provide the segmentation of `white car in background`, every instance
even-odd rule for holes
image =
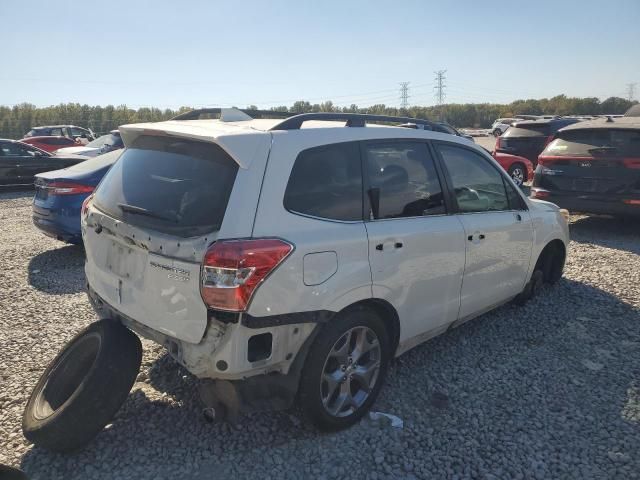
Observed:
[[[514,118],[500,118],[495,120],[490,130],[495,137],[497,137],[503,134],[511,124],[513,122],[517,121],[522,119]]]
[[[55,154],[72,154],[93,157],[118,149],[125,148],[119,130],[112,130],[109,134],[103,135],[85,145],[70,147],[65,147],[57,150]]]
[[[137,375],[141,360],[140,335],[163,345],[176,361],[201,380],[201,397],[212,418],[233,418],[243,412],[290,408],[296,400],[310,421],[321,429],[334,430],[351,426],[367,412],[379,393],[391,360],[421,343],[513,299],[522,304],[538,291],[543,282],[554,283],[561,278],[569,237],[567,213],[550,203],[527,198],[488,152],[459,136],[433,131],[433,121],[397,117],[335,113],[300,114],[283,120],[254,119],[235,109],[220,109],[221,119],[198,119],[212,108],[181,115],[170,121],[120,127],[126,150],[82,207],[82,230],[86,256],[87,292],[100,318],[72,340],[44,372],[25,409],[23,428],[26,438],[53,451],[81,447],[105,426],[123,403]],[[424,128],[404,128],[388,125],[410,123]]]

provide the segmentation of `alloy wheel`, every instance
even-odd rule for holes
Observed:
[[[335,417],[345,417],[352,414],[365,403],[378,380],[382,353],[379,338],[373,330],[364,326],[359,326],[350,329],[337,340],[331,349],[325,361],[322,373],[320,389],[322,403],[327,413]]]

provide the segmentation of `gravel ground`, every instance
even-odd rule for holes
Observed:
[[[582,478],[640,478],[640,226],[602,218],[573,217],[572,240],[565,278],[522,309],[507,305],[410,351],[392,365],[387,383],[373,409],[394,414],[405,420],[403,430],[366,419],[349,431],[321,435],[302,423],[294,412],[253,415],[235,426],[204,423],[195,395],[195,381],[156,346],[145,341],[142,371],[128,399],[110,426],[79,454],[62,456],[31,447],[22,436],[19,423],[26,400],[41,371],[64,343],[95,318],[83,292],[83,251],[42,236],[30,223],[30,193],[0,194],[0,250],[3,270],[0,287],[0,462],[23,468],[32,479],[219,478],[343,478],[356,472],[359,478]]]

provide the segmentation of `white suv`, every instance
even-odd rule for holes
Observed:
[[[296,397],[309,418],[320,428],[335,429],[351,425],[365,413],[379,393],[390,360],[432,337],[511,300],[526,301],[544,281],[552,283],[561,278],[569,236],[565,213],[551,203],[525,198],[501,167],[482,149],[457,136],[430,131],[430,122],[404,118],[349,114],[303,114],[283,120],[250,119],[240,111],[223,111],[222,119],[169,121],[119,127],[127,149],[83,207],[82,223],[89,294],[99,314],[165,346],[173,357],[202,381],[201,397],[219,415],[235,416],[246,411],[290,407]],[[371,125],[375,121],[404,123],[409,120],[421,129]]]

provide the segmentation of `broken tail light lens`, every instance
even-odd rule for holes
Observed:
[[[90,195],[83,201],[81,208],[81,217],[84,218],[87,212],[88,206],[93,197],[93,195],[94,194]]]
[[[211,308],[228,311],[245,311],[255,291],[268,275],[278,267],[293,250],[293,246],[284,240],[276,239],[252,239],[250,240],[228,240],[216,242],[210,246],[204,257],[201,276],[201,296],[206,305]]]

